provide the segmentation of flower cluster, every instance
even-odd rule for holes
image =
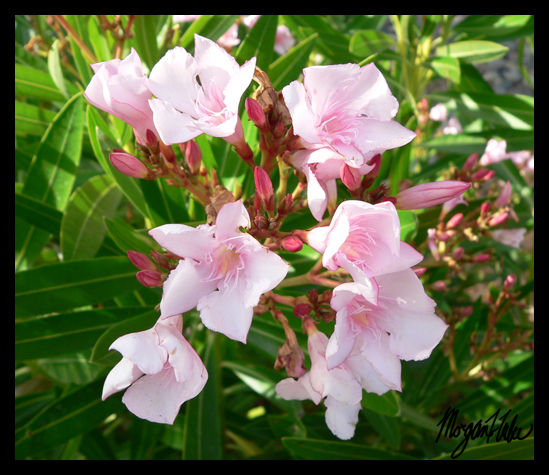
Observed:
[[[446,331],[447,325],[435,313],[435,302],[427,296],[414,268],[425,256],[402,240],[398,209],[407,210],[438,205],[459,198],[471,184],[455,179],[409,187],[391,198],[385,185],[370,190],[379,170],[383,152],[409,143],[417,135],[394,120],[399,106],[381,72],[372,63],[363,67],[353,64],[308,67],[303,72],[303,82],[295,81],[277,92],[252,57],[241,66],[223,47],[196,34],[194,56],[179,46],[167,52],[146,77],[135,49],[126,58],[93,65],[95,74],[84,94],[91,104],[127,122],[134,130],[141,158],[117,149],[109,156],[115,169],[129,176],[150,180],[163,177],[172,185],[185,187],[204,208],[209,220],[196,227],[174,223],[161,225],[148,232],[165,251],[151,253],[152,258],[130,250],[128,257],[140,269],[136,276],[145,286],[162,288],[159,320],[151,330],[122,336],[111,345],[124,357],[106,378],[103,398],[126,388],[123,401],[135,415],[156,422],[173,423],[182,403],[198,394],[206,383],[208,371],[183,335],[183,314],[196,308],[205,327],[245,344],[254,314],[269,311],[283,325],[287,340],[279,352],[275,367],[286,368],[289,377],[278,384],[275,391],[284,399],[310,399],[317,404],[325,400],[327,425],[338,438],[349,439],[354,435],[363,389],[380,395],[389,390],[402,391],[401,360],[427,359]],[[226,140],[254,173],[256,194],[244,201],[221,185],[215,171],[202,167],[200,149],[193,139],[202,134]],[[284,296],[272,292],[282,283],[290,286],[289,267],[277,251],[299,252],[305,243],[320,254],[317,269],[325,267],[325,277],[310,271],[307,281],[329,287],[328,293],[311,292],[304,298]],[[258,167],[246,139],[238,112],[243,94],[254,79],[260,86],[245,103],[248,116],[260,131],[261,163]],[[310,369],[284,314],[273,306],[278,301],[292,306],[308,337]],[[286,216],[307,209],[319,223],[311,229],[280,230]],[[336,322],[331,337],[318,330],[312,311]],[[337,180],[341,180],[353,198],[337,205]],[[287,177],[292,170],[300,182],[293,193],[286,193]],[[280,184],[276,194],[269,174],[278,163]],[[179,146],[185,160],[178,159],[172,145]]]

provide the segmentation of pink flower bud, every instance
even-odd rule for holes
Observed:
[[[464,255],[465,252],[463,248],[462,247],[458,247],[454,249],[452,253],[452,256],[455,261],[459,261]]]
[[[473,258],[473,262],[477,263],[481,263],[485,262],[490,259],[490,255],[486,253],[483,253],[478,255]]]
[[[197,143],[193,139],[187,142],[185,150],[185,155],[186,161],[192,174],[196,173],[200,170],[200,166],[202,161],[202,155],[201,150]]]
[[[496,226],[506,221],[509,215],[509,213],[505,212],[504,213],[500,213],[491,218],[488,222],[489,227],[490,226]]]
[[[444,281],[440,280],[436,281],[432,284],[433,291],[434,290],[440,292],[445,292],[447,289],[447,287]]]
[[[361,185],[361,178],[360,171],[356,168],[351,167],[344,162],[340,168],[340,175],[342,182],[346,185],[349,190],[353,191],[358,189]]]
[[[270,178],[266,171],[262,168],[257,166],[254,171],[254,176],[256,187],[257,192],[260,198],[264,208],[268,212],[274,211],[275,207],[274,195],[273,186]]]
[[[136,276],[138,281],[143,285],[147,287],[163,287],[162,274],[157,271],[142,270],[137,272]]]
[[[416,274],[417,277],[421,277],[427,270],[427,268],[425,267],[412,267],[412,271]]]
[[[129,250],[127,253],[129,259],[135,266],[141,270],[147,270],[157,272],[157,268],[154,264],[146,255],[142,253],[137,251]]]
[[[466,160],[462,168],[462,171],[469,171],[473,169],[478,162],[479,158],[479,154],[477,153],[472,153]]]
[[[156,135],[152,130],[148,129],[146,131],[146,141],[147,145],[152,153],[157,155],[160,151],[160,144],[158,139]]]
[[[299,252],[303,248],[303,244],[302,242],[298,237],[294,236],[288,236],[284,238],[283,239],[280,245],[284,249],[290,252]]]
[[[504,287],[506,290],[510,290],[516,283],[517,282],[517,278],[516,274],[512,274],[508,275],[504,282]]]
[[[448,221],[446,225],[446,229],[450,229],[455,227],[459,225],[463,219],[463,213],[458,213],[448,220]]]
[[[150,179],[150,175],[151,173],[147,166],[136,157],[120,149],[113,149],[113,152],[109,154],[109,158],[115,169],[122,173],[131,177],[146,179]]]
[[[266,118],[264,110],[261,106],[254,98],[248,97],[245,101],[245,107],[249,118],[256,126],[260,131],[265,132],[269,130],[269,125]]]
[[[498,197],[495,201],[493,206],[497,209],[506,205],[509,203],[512,191],[512,187],[510,181],[507,181]]]
[[[454,180],[452,180],[427,183],[415,186],[406,189],[395,196],[396,200],[396,208],[405,210],[420,209],[438,205],[446,202],[461,195],[472,186],[468,183]]]

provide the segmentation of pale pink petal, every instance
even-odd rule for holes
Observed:
[[[192,117],[196,117],[196,110],[195,103],[198,97],[199,86],[196,81],[196,77],[198,73],[198,68],[195,59],[183,47],[175,47],[167,52],[156,64],[151,71],[147,84],[150,91],[159,99],[170,104],[174,108],[178,111],[183,112]]]
[[[402,391],[401,382],[401,363],[399,357],[390,351],[390,345],[389,336],[384,332],[374,332],[366,331],[361,334],[363,342],[361,349],[362,354],[371,365],[384,383],[392,389]]]
[[[204,264],[199,264],[191,259],[183,259],[179,263],[176,269],[172,270],[164,283],[162,300],[160,306],[162,319],[187,312],[196,307],[200,298],[214,291],[217,287],[218,280],[208,280],[212,272],[211,266]]]
[[[201,320],[204,325],[211,330],[222,333],[231,339],[246,343],[248,333],[252,322],[253,314],[253,307],[245,307],[242,296],[246,288],[246,284],[244,279],[236,279],[227,283],[229,287],[209,293],[200,298],[197,305],[197,309],[200,313]]]
[[[332,397],[327,397],[324,403],[326,407],[325,419],[328,427],[335,436],[342,440],[348,440],[354,437],[356,425],[358,422],[358,412],[362,409],[360,403],[350,405],[342,403]]]
[[[192,117],[175,109],[170,103],[157,99],[151,99],[150,104],[153,115],[154,124],[159,133],[161,139],[166,145],[181,143],[188,141],[203,133],[202,131],[195,126],[195,122]]]
[[[359,124],[357,125],[358,133],[355,144],[365,156],[366,160],[379,153],[402,146],[410,142],[417,134],[393,120],[385,122],[366,117],[359,117]]]
[[[287,86],[283,88],[282,93],[286,104],[291,114],[294,133],[310,143],[318,143],[317,133],[314,121],[314,116],[307,93],[303,84],[297,81],[293,81]]]
[[[198,73],[202,87],[207,95],[210,96],[210,88],[212,84],[216,84],[220,91],[224,90],[233,75],[238,73],[240,67],[236,60],[221,47],[211,40],[195,34],[194,36],[195,44],[195,56],[198,67]]]
[[[244,265],[244,271],[246,278],[247,286],[243,295],[243,302],[245,306],[252,307],[257,305],[262,294],[275,288],[286,276],[289,269],[289,265],[281,259],[279,255],[266,249],[254,240],[257,245],[254,251],[241,254]]]
[[[123,357],[118,364],[114,366],[107,376],[104,383],[102,395],[102,400],[104,400],[113,394],[122,390],[129,386],[144,373],[129,359]]]
[[[219,212],[216,219],[215,237],[221,242],[241,234],[240,227],[250,228],[250,218],[246,209],[241,201],[235,201],[224,205]]]
[[[250,84],[254,75],[256,62],[256,58],[254,57],[242,65],[239,69],[230,79],[224,91],[224,102],[228,110],[236,114],[238,111],[239,104],[242,96]]]
[[[356,379],[362,387],[365,390],[370,393],[374,393],[380,395],[384,394],[393,388],[388,386],[361,353],[356,353],[354,352],[346,359],[345,364],[353,374]],[[361,344],[361,339],[357,339],[357,345]]]
[[[109,349],[114,349],[120,353],[138,367],[143,373],[150,374],[158,373],[163,367],[167,359],[167,353],[163,348],[158,345],[158,338],[153,328],[144,331],[127,334],[120,337],[113,342]]]
[[[347,309],[342,309],[337,315],[334,330],[329,340],[326,350],[326,355],[327,367],[330,370],[344,363],[352,351],[355,345],[357,335],[360,330],[352,325],[349,318],[347,319]]]
[[[130,386],[126,391],[122,399],[122,401],[132,413],[142,419],[157,423],[172,424],[179,412],[181,404],[186,401],[185,394],[185,383],[180,383],[176,381],[173,368],[167,367],[160,372],[153,375],[144,375]]]
[[[311,400],[318,405],[323,397],[312,388],[310,381],[310,372],[307,372],[297,380],[290,378],[284,379],[277,384],[275,388],[276,393],[282,398],[286,400]]]
[[[239,118],[237,114],[235,114],[230,117],[226,117],[227,113],[219,116],[213,115],[209,116],[205,116],[195,121],[193,125],[195,127],[203,133],[213,137],[228,138],[234,134],[238,124]]]
[[[156,242],[169,251],[178,256],[184,258],[191,258],[198,261],[204,260],[206,254],[212,251],[218,245],[218,241],[213,237],[213,228],[209,226],[199,226],[195,228],[186,225],[178,224],[167,224],[154,228],[148,232],[154,238]]]

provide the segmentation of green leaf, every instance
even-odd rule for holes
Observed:
[[[137,15],[134,21],[133,26],[134,40],[136,44],[136,49],[141,59],[146,65],[150,71],[160,58],[160,52],[158,47],[156,38],[158,31],[158,24],[163,15]]]
[[[48,53],[48,68],[51,76],[56,86],[67,100],[70,96],[66,82],[63,74],[63,70],[61,64],[59,49],[59,40],[55,40],[52,45]]]
[[[86,432],[98,425],[107,417],[114,412],[120,404],[118,395],[112,396],[105,401],[101,400],[103,381],[99,380],[64,394],[50,403],[28,423],[15,432],[15,459],[19,460],[43,452]]]
[[[484,119],[488,124],[500,125],[520,130],[533,130],[534,126],[534,98],[530,96],[518,95],[500,95],[484,93],[464,92],[435,92],[430,95],[430,99],[439,102],[445,102],[448,108],[455,109],[458,113],[463,115],[472,119]]]
[[[297,80],[303,69],[308,65],[309,57],[314,47],[319,33],[314,33],[301,41],[284,54],[274,61],[269,68],[269,76],[275,90],[279,90],[294,80]]]
[[[202,15],[192,23],[185,32],[182,37],[179,44],[192,54],[194,51],[194,34],[198,34],[215,42],[218,39],[236,22],[240,15]]]
[[[80,311],[24,320],[15,322],[15,360],[20,361],[51,357],[93,348],[100,336],[111,327],[117,324],[144,312],[144,307],[115,307]]]
[[[19,318],[59,312],[88,305],[107,301],[118,295],[130,292],[141,286],[135,277],[136,269],[126,256],[78,260],[45,265],[20,272],[15,274],[15,317]]]
[[[253,57],[257,58],[257,66],[268,73],[269,66],[273,55],[278,21],[278,15],[261,15],[257,21],[240,44],[235,54],[236,60],[241,64],[249,60]]]
[[[120,189],[105,175],[98,175],[91,178],[74,192],[65,211],[61,225],[61,250],[65,261],[79,259],[91,258],[95,255],[101,246],[107,231],[102,217],[113,217],[122,196]]]
[[[374,393],[370,393],[364,392],[361,404],[362,404],[363,409],[367,409],[386,416],[394,417],[399,415],[400,411],[400,403],[397,397],[393,391],[390,391],[380,396]]]
[[[15,191],[15,216],[26,221],[28,223],[56,236],[59,236],[60,232],[61,223],[63,216],[62,212],[53,207],[42,202],[24,195]]]
[[[65,101],[66,99],[64,95],[59,89],[50,75],[45,72],[19,63],[15,63],[15,94],[25,97],[48,101]]]
[[[442,56],[440,57],[435,57],[428,63],[432,68],[439,76],[443,78],[448,79],[456,83],[460,83],[461,79],[461,72],[460,63],[459,59],[451,57],[446,57]]]
[[[83,136],[84,118],[82,106],[82,95],[78,94],[69,100],[57,115],[46,131],[31,162],[21,194],[36,199],[63,212],[71,193],[80,160]],[[16,219],[15,243],[16,249],[15,270],[23,269],[31,265],[42,250],[50,234]]]
[[[212,332],[208,332],[206,344],[201,356],[208,373],[208,380],[205,387],[197,396],[186,403],[185,412],[185,422],[183,432],[183,460],[221,460],[223,455],[223,447],[222,408],[221,403],[222,391],[220,369],[219,364],[221,360],[219,348],[219,335]]]
[[[18,135],[31,135],[42,136],[57,114],[51,110],[15,100],[15,133]]]
[[[147,255],[149,254],[151,250],[160,250],[160,248],[156,242],[146,233],[137,232],[132,226],[122,220],[105,218],[104,221],[110,236],[121,250],[125,253],[129,250],[135,250]]]
[[[508,47],[491,41],[477,40],[468,40],[464,41],[460,41],[441,46],[435,52],[436,56],[447,56],[473,63],[487,62],[495,60],[504,56],[509,49]]]
[[[361,30],[353,34],[351,38],[349,47],[351,52],[359,58],[367,58],[380,52],[395,46],[395,40],[389,35],[380,31],[372,30]]]
[[[457,457],[452,457],[452,454],[447,454],[434,458],[434,460],[523,460],[534,460],[534,436],[523,440],[514,440],[508,443],[507,441],[482,445],[465,449],[463,453]]]
[[[418,225],[418,220],[417,216],[413,211],[409,210],[397,210],[399,216],[401,229],[400,234],[400,238],[402,241],[409,242],[414,238],[417,233]]]
[[[330,441],[290,437],[282,438],[282,445],[294,455],[307,460],[412,460],[415,458],[399,453],[389,451],[349,442]]]
[[[533,34],[534,24],[534,15],[469,15],[462,21],[454,26],[454,30],[457,32],[465,33],[472,37],[493,38],[500,40],[510,39],[531,34]]]

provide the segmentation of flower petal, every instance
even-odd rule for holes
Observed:
[[[158,99],[151,99],[149,103],[153,113],[154,124],[159,133],[160,137],[165,144],[169,145],[188,141],[203,133],[200,129],[196,128],[193,118],[184,112],[180,112],[174,108],[172,104]]]
[[[294,133],[302,138],[306,141],[312,144],[320,142],[314,122],[314,116],[307,93],[303,84],[297,81],[293,81],[287,86],[283,88],[282,92],[285,103],[289,110],[292,118],[292,122]]]
[[[332,397],[328,396],[324,403],[326,407],[325,419],[328,427],[335,436],[342,440],[349,440],[354,436],[356,425],[358,422],[358,413],[362,408],[360,403],[350,405],[340,402]]]
[[[241,234],[240,227],[248,228],[251,224],[248,212],[241,201],[235,201],[224,205],[217,215],[215,227],[215,237],[221,242]]]
[[[161,317],[165,318],[187,312],[196,307],[201,297],[214,291],[217,287],[217,280],[205,280],[211,275],[211,268],[207,263],[199,264],[191,259],[183,259],[179,263],[176,269],[172,270],[164,283],[162,300],[160,305],[161,313]]]
[[[102,400],[104,400],[113,394],[122,390],[129,386],[143,374],[143,373],[130,359],[123,357],[118,364],[114,366],[107,376],[104,383],[102,395]]]
[[[154,238],[156,242],[169,251],[182,258],[191,258],[197,261],[203,261],[206,255],[218,246],[218,241],[213,237],[214,227],[205,225],[194,228],[186,225],[178,224],[167,224],[154,228],[148,232]]]

